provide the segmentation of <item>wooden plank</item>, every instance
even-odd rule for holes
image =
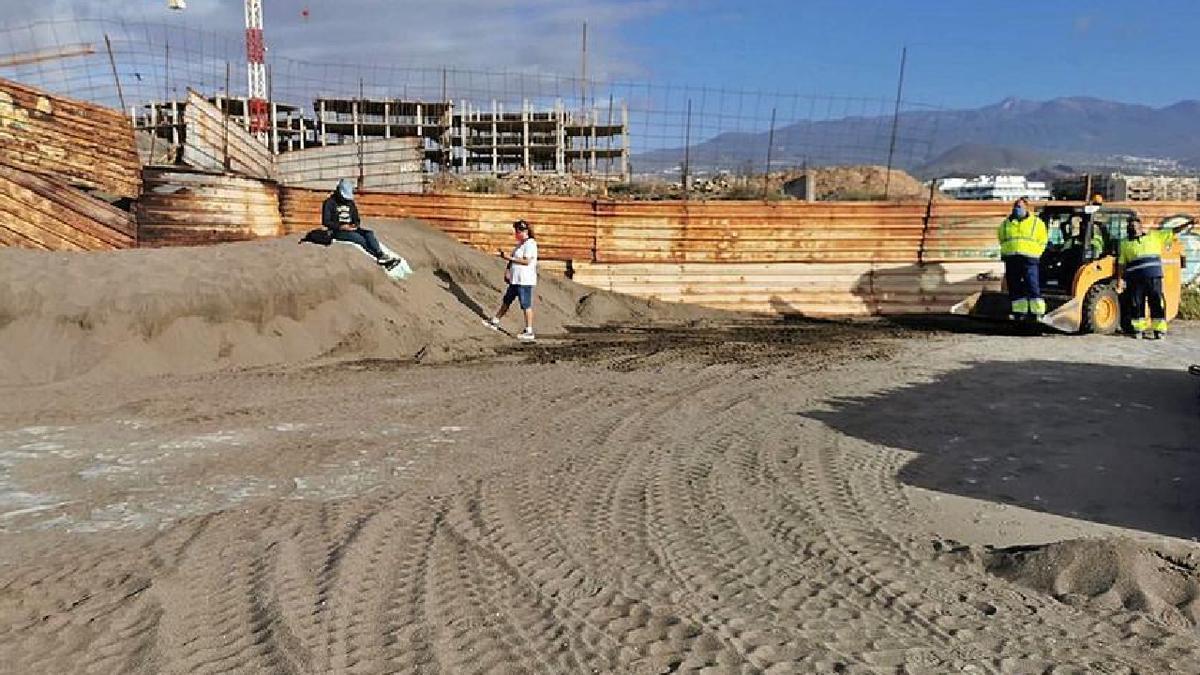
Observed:
[[[185,125],[183,159],[184,163],[195,168],[213,171],[229,170],[248,177],[270,179],[274,177],[274,159],[267,145],[235,122],[226,120],[222,112],[196,92],[189,89],[184,115]],[[229,166],[225,166],[227,149]]]
[[[22,170],[59,179],[69,185],[102,191],[120,197],[136,198],[140,191],[140,166],[131,124],[122,112],[52,94],[0,78],[0,161]]]
[[[12,232],[5,241],[34,242],[38,247],[56,250],[102,250],[134,246],[132,215],[87,194],[59,179],[34,174],[0,161],[0,228]]]

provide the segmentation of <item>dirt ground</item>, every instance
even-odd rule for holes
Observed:
[[[1200,328],[1184,325],[1164,344],[1097,337],[1017,337],[961,331],[960,324],[714,323],[559,331],[531,347],[513,347],[445,365],[418,365],[403,357],[323,360],[107,382],[86,380],[0,387],[0,671],[16,673],[505,672],[1195,672],[1200,647],[1192,538],[1200,535],[1194,486],[1200,477],[1198,385],[1184,371],[1200,345]],[[1094,537],[1087,550],[1038,545]]]

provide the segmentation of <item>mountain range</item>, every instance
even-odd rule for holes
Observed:
[[[1052,165],[1056,170],[1109,168],[1130,171],[1174,172],[1200,168],[1200,101],[1188,100],[1159,108],[1086,97],[1067,97],[1042,102],[1011,98],[978,109],[905,111],[899,117],[893,165],[923,177],[1005,172],[1029,173]],[[772,169],[811,164],[885,164],[891,140],[892,116],[876,116],[800,122],[776,129],[772,153]],[[765,163],[768,133],[727,132],[690,146],[692,171],[745,170],[761,171]],[[668,171],[680,166],[685,152],[680,147],[637,154],[631,160],[638,173]]]

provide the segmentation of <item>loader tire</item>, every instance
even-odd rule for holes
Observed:
[[[1115,333],[1120,326],[1121,316],[1121,307],[1120,298],[1115,289],[1109,284],[1095,284],[1086,293],[1083,304],[1081,332],[1085,334],[1091,333],[1108,335]]]

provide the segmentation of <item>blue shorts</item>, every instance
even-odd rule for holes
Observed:
[[[534,286],[530,285],[522,285],[510,284],[505,292],[502,303],[506,306],[510,305],[514,300],[519,299],[520,307],[524,310],[532,308],[533,304],[533,298]]]

